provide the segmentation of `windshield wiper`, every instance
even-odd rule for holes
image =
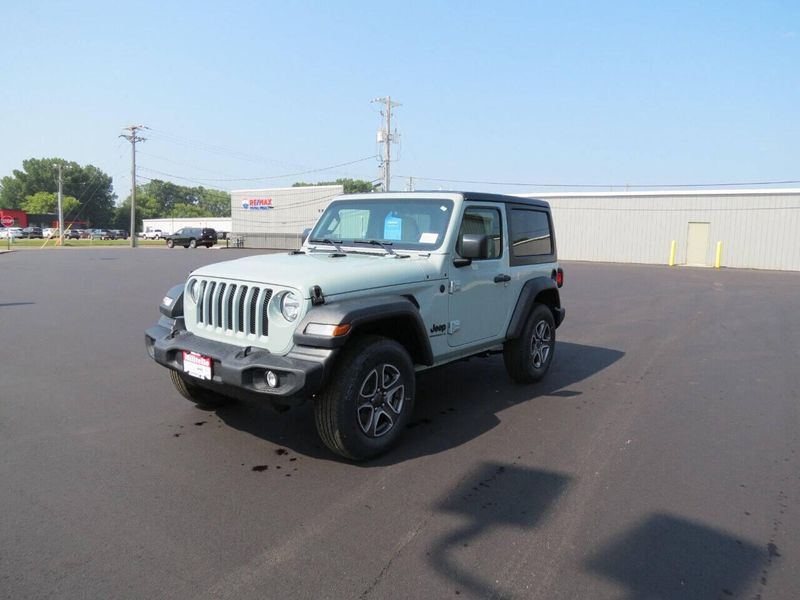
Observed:
[[[368,240],[354,240],[354,244],[363,244],[379,246],[383,248],[387,253],[391,255],[395,255],[395,253],[391,247],[394,244],[391,242],[378,240],[376,239],[370,239]]]
[[[307,240],[311,243],[317,243],[326,244],[334,246],[338,253],[346,254],[346,252],[342,249],[341,245],[341,241],[335,241],[328,238],[315,238]]]

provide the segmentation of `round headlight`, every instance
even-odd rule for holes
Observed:
[[[293,321],[298,317],[300,310],[300,299],[292,292],[287,292],[282,296],[280,305],[282,314],[285,319],[289,321]]]
[[[188,289],[189,296],[194,304],[197,302],[198,288],[197,280],[193,279],[189,282]]]

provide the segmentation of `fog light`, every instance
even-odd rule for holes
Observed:
[[[276,388],[278,385],[278,376],[272,371],[267,371],[265,377],[267,385],[271,388]]]

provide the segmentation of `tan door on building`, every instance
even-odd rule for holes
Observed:
[[[687,248],[686,253],[686,264],[692,266],[708,266],[707,262],[710,231],[710,223],[698,222],[690,222],[688,225]]]

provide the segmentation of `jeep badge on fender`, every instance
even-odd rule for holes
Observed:
[[[179,394],[201,406],[215,406],[238,398],[262,401],[281,411],[312,399],[317,430],[326,447],[345,458],[359,460],[377,456],[396,444],[410,418],[415,400],[415,372],[474,356],[502,352],[507,372],[516,382],[533,383],[545,376],[554,358],[557,328],[565,318],[559,292],[564,276],[558,264],[551,210],[546,202],[527,198],[467,192],[412,192],[344,195],[331,202],[299,249],[288,253],[252,256],[201,267],[167,292],[160,307],[161,319],[145,333],[148,354],[167,369]]]

